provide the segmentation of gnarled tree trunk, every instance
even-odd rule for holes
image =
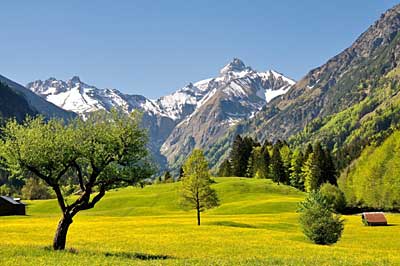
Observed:
[[[200,220],[200,209],[197,209],[197,224],[199,227],[201,223]]]
[[[66,239],[69,227],[72,223],[73,222],[72,217],[71,217],[68,215],[64,215],[59,222],[54,238],[53,243],[53,249],[56,250],[64,250],[65,248],[66,243]]]

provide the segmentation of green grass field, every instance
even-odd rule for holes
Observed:
[[[364,227],[359,216],[345,216],[345,230],[342,238],[337,244],[330,246],[319,246],[311,243],[303,235],[298,226],[296,208],[305,195],[289,187],[276,185],[267,180],[228,178],[218,178],[213,186],[217,191],[221,201],[221,207],[203,213],[201,227],[196,226],[195,211],[184,211],[180,209],[178,198],[178,183],[154,185],[143,188],[126,188],[109,192],[106,196],[94,209],[79,213],[72,224],[68,236],[67,246],[70,251],[56,252],[49,249],[60,214],[56,202],[52,200],[29,202],[27,217],[0,217],[0,265],[187,265],[372,265],[400,265],[400,215],[390,213],[387,218],[392,226],[382,227]]]

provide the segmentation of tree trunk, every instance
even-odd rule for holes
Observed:
[[[197,225],[200,226],[200,210],[201,209],[197,208]]]
[[[70,225],[72,224],[72,217],[68,216],[64,216],[59,222],[54,238],[53,245],[53,249],[56,250],[63,250],[65,249],[67,233]]]

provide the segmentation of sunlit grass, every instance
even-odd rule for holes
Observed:
[[[395,226],[381,227],[364,227],[359,216],[346,216],[345,232],[340,242],[332,246],[320,246],[312,244],[303,236],[298,225],[296,209],[297,203],[303,198],[303,194],[285,186],[279,186],[264,180],[255,180],[224,178],[214,185],[220,196],[222,205],[218,208],[204,213],[201,227],[196,226],[195,213],[182,211],[179,206],[177,197],[178,193],[177,184],[165,184],[141,188],[127,188],[112,192],[93,210],[78,214],[69,232],[67,246],[75,252],[54,252],[45,248],[51,245],[53,235],[59,216],[57,205],[52,201],[35,201],[29,205],[27,217],[0,217],[0,265],[400,265],[400,244],[398,240],[400,233],[400,215],[388,215],[388,221]]]

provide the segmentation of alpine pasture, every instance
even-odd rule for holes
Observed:
[[[383,227],[367,227],[362,225],[360,216],[352,215],[345,216],[345,231],[339,242],[331,246],[315,245],[305,238],[298,224],[297,205],[306,195],[290,187],[273,183],[269,180],[263,179],[229,178],[215,178],[216,183],[211,186],[217,190],[221,205],[202,214],[202,225],[197,227],[195,211],[183,211],[179,202],[179,183],[159,184],[143,187],[129,187],[108,192],[103,200],[94,209],[82,212],[76,216],[69,232],[66,251],[52,251],[50,247],[56,226],[60,216],[56,200],[27,201],[27,216],[0,217],[0,265],[181,265],[372,265],[400,265],[400,243],[398,239],[400,232],[400,214],[387,214],[391,226]]]

